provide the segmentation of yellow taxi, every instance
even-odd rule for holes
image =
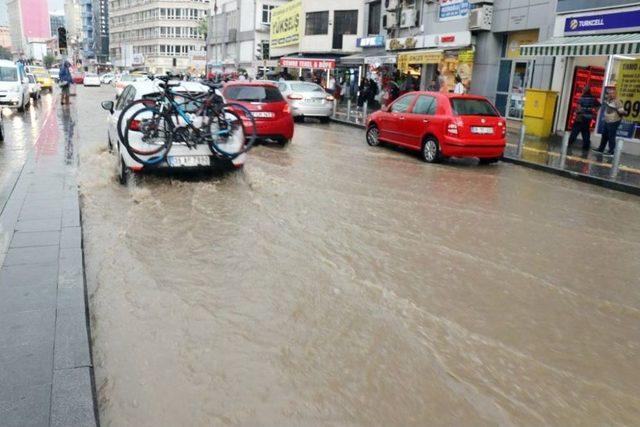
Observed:
[[[29,66],[29,72],[33,74],[43,90],[45,89],[52,90],[54,83],[48,71],[43,67],[33,66]]]

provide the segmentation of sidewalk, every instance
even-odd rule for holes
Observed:
[[[640,156],[622,153],[619,171],[616,177],[611,177],[613,158],[591,152],[583,153],[581,149],[581,140],[568,150],[564,167],[561,167],[561,152],[562,138],[558,136],[542,139],[529,136],[525,137],[521,156],[518,152],[518,146],[520,137],[518,128],[510,126],[507,136],[507,146],[505,152],[505,160],[539,169],[561,174],[570,177],[640,195]],[[336,113],[332,118],[335,122],[364,128],[365,115],[362,109],[357,109],[353,104],[349,113],[344,102],[336,109]]]
[[[54,106],[44,123],[35,144],[11,189],[0,202],[0,382],[0,426],[97,426],[85,290],[80,213],[76,175],[77,158],[72,145],[74,111]]]

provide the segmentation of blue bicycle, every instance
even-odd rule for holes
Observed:
[[[117,128],[124,146],[134,160],[147,166],[156,165],[166,160],[167,155],[174,143],[185,144],[188,148],[193,148],[200,144],[207,144],[213,154],[218,158],[231,160],[250,150],[256,142],[256,127],[254,117],[248,109],[237,103],[224,103],[224,99],[215,92],[216,84],[205,82],[209,89],[206,93],[192,94],[185,92],[176,92],[172,89],[181,83],[171,81],[171,75],[154,78],[160,81],[161,93],[156,97],[138,100],[131,104],[121,113]],[[123,130],[122,122],[128,111],[135,111],[128,119]]]

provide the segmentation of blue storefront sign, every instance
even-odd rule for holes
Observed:
[[[384,47],[385,45],[385,37],[380,35],[378,36],[362,38],[358,38],[356,43],[358,48],[359,47]]]
[[[575,17],[566,17],[565,24],[564,30],[565,34],[606,33],[614,33],[634,31],[640,30],[640,10],[629,11],[606,14],[597,14]]]
[[[469,15],[470,7],[468,0],[440,0],[439,15],[439,21],[447,21],[460,19],[465,18]]]

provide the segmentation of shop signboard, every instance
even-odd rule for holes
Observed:
[[[311,69],[334,69],[336,65],[335,59],[327,59],[305,58],[291,58],[286,57],[280,58],[279,65],[282,67],[300,68]]]
[[[420,36],[421,37],[413,37],[395,38],[391,39],[386,42],[386,50],[404,50],[420,48],[424,48],[424,37]]]
[[[428,50],[424,51],[420,51],[401,53],[398,54],[397,63],[397,68],[401,71],[406,73],[410,70],[410,65],[425,64],[438,64],[442,61],[443,55],[443,51],[439,50]]]
[[[439,21],[449,21],[461,19],[468,17],[470,9],[469,0],[440,0],[439,13]]]
[[[458,53],[458,62],[463,63],[471,63],[471,65],[474,61],[475,52],[472,48],[467,50],[463,50]]]
[[[364,59],[364,63],[368,65],[383,64],[396,64],[397,60],[396,56],[389,55],[387,56],[377,56],[365,57]]]
[[[520,47],[524,45],[535,44],[539,39],[539,30],[530,30],[514,32],[508,34],[507,40],[507,44],[506,57],[510,59],[516,59],[520,58]]]
[[[605,0],[557,0],[557,12],[573,12],[581,10],[594,10],[603,7],[603,3]],[[616,6],[634,5],[638,3],[638,0],[606,0],[606,6],[609,8]]]
[[[358,38],[356,42],[356,46],[364,48],[367,47],[381,47],[385,46],[385,37],[381,35],[376,36],[363,38]]]
[[[632,10],[622,12],[593,14],[581,16],[570,16],[565,19],[564,33],[569,35],[578,34],[615,33],[636,31],[640,30],[640,10]]]
[[[301,0],[294,0],[274,9],[271,12],[270,39],[270,48],[279,48],[297,44],[300,42],[302,5]]]
[[[617,97],[622,103],[627,114],[624,118],[618,130],[618,136],[626,138],[640,139],[640,61],[634,60],[620,60],[615,86]],[[605,108],[600,108],[598,132],[602,133],[603,116]]]

